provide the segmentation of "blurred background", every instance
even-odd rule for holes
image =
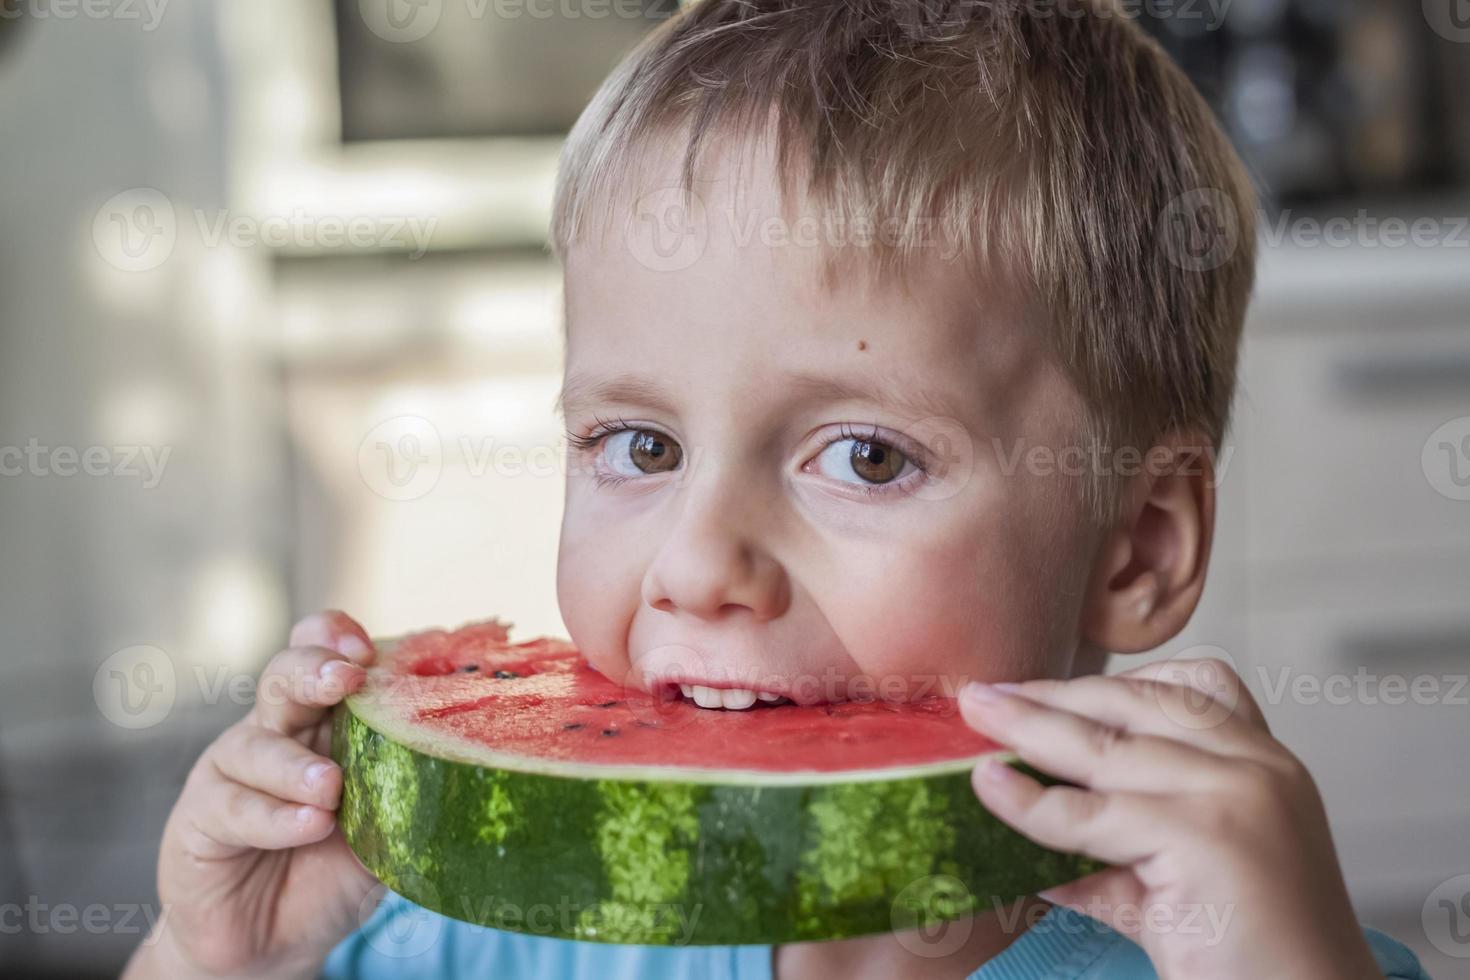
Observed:
[[[250,681],[301,614],[330,605],[350,610],[378,635],[504,613],[523,636],[562,631],[553,588],[563,449],[552,404],[560,373],[558,270],[544,247],[555,161],[562,136],[619,55],[675,8],[675,0],[553,4],[432,0],[0,0],[0,568],[0,970],[8,976],[111,976],[159,913],[153,880],[158,835],[185,773],[205,744],[249,708]],[[1205,603],[1187,633],[1158,656],[1226,655],[1248,680],[1280,736],[1308,761],[1324,793],[1360,917],[1412,945],[1437,977],[1470,976],[1470,266],[1470,5],[1463,0],[1164,0],[1129,5],[1202,86],[1266,192],[1260,282],[1247,334],[1236,432],[1222,455],[1222,528]]]

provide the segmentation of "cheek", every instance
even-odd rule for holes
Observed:
[[[905,677],[910,684],[938,685],[933,692],[951,695],[964,679],[1001,680],[1055,675],[1065,671],[1075,645],[1081,585],[1067,580],[1047,557],[1072,553],[1074,543],[1065,527],[1042,527],[1020,515],[992,516],[927,540],[905,539],[902,546],[844,561],[843,587],[822,605],[861,672],[880,679],[886,676]]]
[[[626,640],[630,621],[639,600],[640,577],[637,570],[605,532],[589,526],[579,518],[580,511],[569,502],[562,524],[558,550],[556,581],[558,605],[570,639],[597,669],[615,680],[627,675],[629,662]]]
[[[850,583],[855,595],[866,597],[856,602],[840,602],[828,615],[860,671],[884,683],[896,683],[885,678],[901,678],[908,684],[931,687],[931,693],[956,694],[951,688],[966,679],[997,679],[1037,672],[1027,668],[1043,658],[1027,633],[1035,611],[1027,606],[1027,595],[1005,578],[990,575],[974,554],[959,556],[925,554],[890,563],[871,581]]]

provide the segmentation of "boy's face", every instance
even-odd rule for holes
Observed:
[[[578,436],[612,431],[590,448],[571,447],[558,566],[558,599],[571,638],[600,671],[640,688],[674,695],[680,683],[787,696],[797,702],[953,693],[963,680],[1065,676],[1071,672],[1091,558],[1100,540],[1076,491],[1025,465],[1027,449],[1072,445],[1079,401],[1010,295],[966,286],[960,262],[934,259],[905,292],[849,278],[831,295],[821,287],[814,224],[772,236],[766,223],[780,214],[763,157],[736,205],[728,165],[695,187],[705,215],[698,259],[671,270],[655,259],[649,221],[609,231],[605,246],[584,240],[566,255],[567,358],[564,406],[567,428]],[[728,692],[698,700],[742,708],[751,696]]]

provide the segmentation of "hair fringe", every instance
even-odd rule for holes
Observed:
[[[999,275],[1037,307],[1045,334],[1089,407],[1082,437],[1098,447],[1147,449],[1170,431],[1188,431],[1217,447],[1227,433],[1241,329],[1254,278],[1256,197],[1247,173],[1198,92],[1167,56],[1113,0],[694,0],[646,35],[604,81],[568,136],[558,168],[550,242],[558,259],[585,234],[605,234],[626,190],[645,186],[642,165],[660,151],[683,152],[679,178],[687,202],[706,152],[771,138],[784,207],[812,204],[821,212],[897,222],[896,243],[826,253],[822,281],[832,288],[854,263],[884,281],[902,281],[933,252],[915,241],[927,221],[976,282]],[[1195,269],[1170,251],[1170,210],[1199,192],[1230,210],[1236,238],[1223,261]],[[1111,517],[1118,495],[1107,479],[1084,488],[1099,520]]]

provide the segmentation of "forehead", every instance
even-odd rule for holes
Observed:
[[[1014,291],[982,279],[938,239],[905,276],[883,279],[872,273],[872,251],[882,225],[855,224],[849,215],[821,212],[808,199],[782,196],[768,142],[752,142],[748,149],[708,154],[687,198],[681,187],[677,142],[647,155],[635,180],[609,204],[607,221],[565,250],[568,377],[638,372],[731,385],[778,371],[805,375],[828,374],[857,385],[879,373],[891,380],[950,392],[983,411],[986,396],[1001,397],[1043,357]]]

